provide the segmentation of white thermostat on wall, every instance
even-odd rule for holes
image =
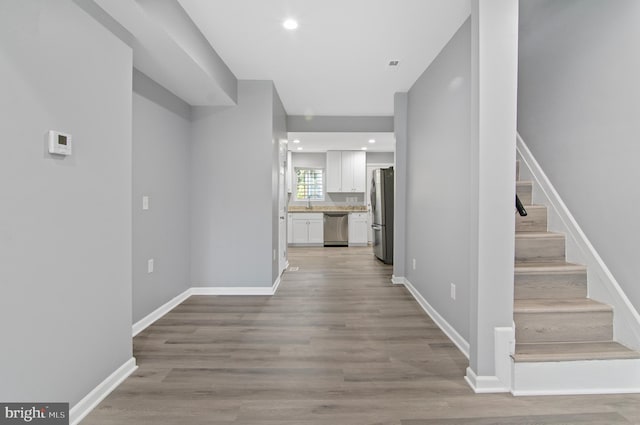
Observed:
[[[49,153],[53,154],[64,155],[72,155],[72,135],[64,133],[58,131],[50,130],[48,139],[49,141]]]

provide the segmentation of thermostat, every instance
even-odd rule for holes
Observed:
[[[72,136],[58,131],[50,130],[49,133],[49,153],[53,154],[64,155],[72,155]]]

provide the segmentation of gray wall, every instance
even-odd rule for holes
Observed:
[[[640,204],[640,193],[636,188],[640,175],[636,160],[640,152],[638,140],[640,133],[640,85],[637,80],[640,73],[640,3],[636,0],[565,0],[561,2],[546,0],[521,1],[518,121],[519,132],[583,230],[636,308],[640,310],[640,263],[637,258],[640,223],[634,218]]]
[[[466,340],[469,336],[469,262],[470,229],[469,222],[471,177],[468,168],[470,160],[470,20],[462,26],[437,57],[411,88],[408,95],[406,222],[406,253],[405,276],[437,311]],[[456,301],[450,298],[450,282],[456,285]],[[416,258],[416,270],[412,266],[412,261]]]
[[[0,178],[3,182],[0,215],[0,281],[3,287],[0,302],[0,324],[3,343],[0,354],[0,401],[67,401],[73,406],[92,389],[132,357],[131,336],[131,143],[132,61],[130,48],[101,26],[71,1],[25,0],[3,0],[0,5],[0,109],[4,151],[0,158]],[[52,129],[68,132],[73,136],[73,155],[65,158],[50,156],[45,149],[45,133]]]
[[[191,183],[191,276],[192,286],[234,286],[239,287],[272,286],[272,282],[273,170],[273,84],[269,81],[238,81],[238,105],[233,107],[192,107]]]
[[[174,95],[135,69],[133,77],[133,292],[133,319],[134,323],[190,287],[189,266],[190,251],[189,240],[189,167],[190,107]],[[142,196],[150,196],[150,210],[142,210]],[[154,259],[154,273],[148,274],[147,261],[150,257]]]

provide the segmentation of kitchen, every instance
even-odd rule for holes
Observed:
[[[287,244],[291,247],[326,247],[330,246],[355,247],[372,246],[379,251],[376,255],[387,264],[392,264],[393,173],[395,142],[393,133],[290,133],[288,138],[286,168],[287,230]],[[387,170],[382,172],[383,179],[378,181],[377,193],[381,193],[386,180],[387,205],[385,219],[392,225],[380,227],[373,216],[371,193],[372,179],[378,169]],[[372,224],[376,227],[378,236],[372,230]]]

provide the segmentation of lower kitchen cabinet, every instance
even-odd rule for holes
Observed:
[[[349,213],[349,227],[348,242],[350,246],[366,246],[368,241],[368,220],[366,212],[359,213]]]
[[[291,213],[291,226],[290,230],[291,234],[291,243],[295,245],[323,245],[324,241],[323,225],[324,215],[321,213]]]

